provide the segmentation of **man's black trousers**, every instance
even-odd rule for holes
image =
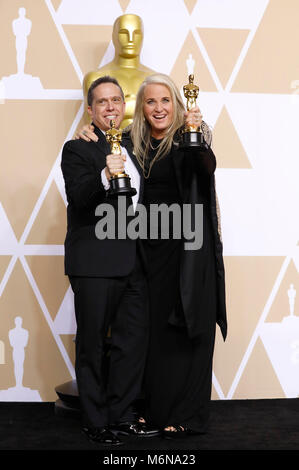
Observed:
[[[81,405],[83,424],[92,427],[101,427],[123,421],[131,421],[133,417],[131,404],[138,398],[141,389],[148,342],[148,301],[147,284],[139,258],[136,256],[135,268],[129,276],[116,278],[90,277],[69,277],[74,294],[75,311],[77,324],[76,343],[76,376]],[[105,342],[109,328],[111,328],[111,346],[109,354],[109,367],[107,377],[103,370]]]

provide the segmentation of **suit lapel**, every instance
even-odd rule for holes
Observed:
[[[93,124],[91,125],[93,125],[95,129],[94,130],[95,133],[99,139],[96,143],[95,141],[95,143],[100,150],[104,155],[109,155],[107,154],[111,153],[110,146],[106,140],[105,136],[101,130]]]

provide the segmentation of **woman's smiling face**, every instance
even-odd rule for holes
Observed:
[[[173,101],[168,87],[162,84],[150,84],[145,87],[143,101],[144,101],[143,108],[144,115],[151,128],[151,134],[154,138],[159,139],[163,138],[173,121],[173,115],[174,111],[173,106]]]

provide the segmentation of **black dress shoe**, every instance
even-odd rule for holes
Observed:
[[[145,423],[138,423],[138,437],[153,437],[161,435],[161,430],[155,427],[149,425]]]
[[[159,429],[154,428],[149,426],[144,423],[135,423],[123,422],[111,426],[110,428],[112,432],[122,435],[133,435],[139,437],[153,437],[159,435],[160,433]]]
[[[84,427],[83,430],[84,434],[88,437],[88,439],[99,444],[105,445],[106,446],[119,446],[123,444],[123,442],[110,430],[106,428],[94,428]]]

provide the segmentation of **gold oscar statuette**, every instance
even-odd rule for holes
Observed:
[[[155,73],[155,71],[143,65],[140,61],[140,57],[142,46],[144,33],[143,22],[140,16],[133,14],[125,14],[118,17],[115,21],[113,27],[112,40],[115,51],[115,55],[113,60],[97,69],[89,72],[84,76],[83,85],[83,89],[85,100],[85,106],[84,121],[90,124],[90,117],[87,112],[87,96],[88,90],[93,81],[100,77],[107,75],[116,78],[123,90],[126,104],[125,115],[120,127],[122,129],[132,123],[135,107],[136,96],[140,86],[144,79],[149,75]],[[101,36],[99,40],[101,43]]]
[[[119,195],[132,196],[136,194],[136,189],[131,187],[130,178],[125,172],[121,172],[114,175],[110,178],[110,188],[108,192],[108,196],[117,196]],[[111,119],[110,124],[110,129],[106,131],[105,135],[107,141],[110,145],[111,150],[111,154],[121,154],[121,147],[120,143],[122,138],[122,131],[115,128],[115,121]]]
[[[188,149],[194,147],[200,147],[204,145],[204,139],[200,127],[192,125],[185,125],[181,132],[181,137],[180,148],[184,149]],[[190,74],[189,77],[189,83],[183,87],[184,95],[187,100],[186,106],[188,112],[190,110],[196,106],[196,100],[198,96],[199,92],[199,87],[193,83],[194,81],[194,75]]]

